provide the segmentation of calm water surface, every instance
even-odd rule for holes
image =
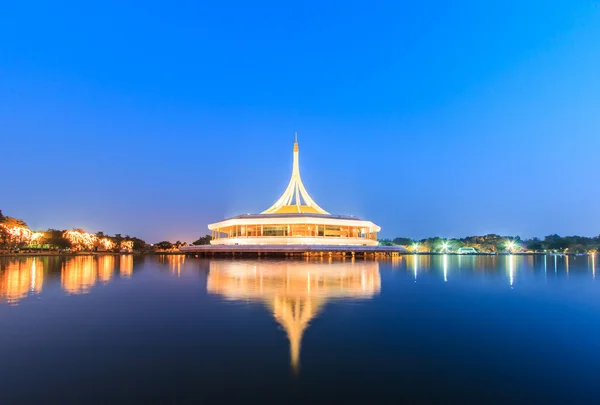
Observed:
[[[0,404],[57,403],[280,403],[397,403],[600,404],[600,280],[596,280],[596,257],[436,256],[407,256],[387,261],[362,260],[211,260],[168,256],[107,256],[68,258],[0,258]]]

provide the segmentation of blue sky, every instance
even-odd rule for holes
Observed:
[[[101,3],[32,1],[3,4],[0,20],[0,151],[2,158],[0,205],[5,214],[24,218],[34,229],[83,227],[88,230],[137,235],[153,243],[163,239],[191,241],[207,232],[206,225],[231,215],[267,209],[283,191],[290,176],[293,133],[299,131],[304,182],[314,199],[329,212],[358,215],[382,225],[384,237],[462,236],[492,232],[530,237],[553,233],[595,235],[600,233],[598,173],[600,138],[600,3],[596,1],[400,2],[233,2],[108,2]]]

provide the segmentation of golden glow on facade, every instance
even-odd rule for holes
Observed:
[[[262,261],[256,262],[211,261],[207,284],[208,293],[221,295],[230,300],[253,300],[263,302],[271,311],[274,317],[286,332],[290,342],[290,357],[292,368],[296,373],[299,369],[302,336],[312,320],[322,309],[329,299],[369,299],[380,293],[381,283],[378,262],[347,262],[327,263],[299,262],[271,263]]]
[[[292,177],[288,186],[281,197],[271,207],[260,214],[252,215],[242,215],[209,225],[213,239],[210,244],[217,245],[272,245],[283,244],[306,245],[341,245],[374,246],[378,245],[377,237],[380,227],[371,222],[348,216],[333,216],[323,209],[311,198],[303,184],[300,174],[299,159],[299,147],[296,139],[294,144]]]

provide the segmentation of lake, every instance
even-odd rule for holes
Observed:
[[[202,259],[179,256],[36,257],[0,258],[0,404],[78,403],[182,403],[373,404],[377,403],[442,404],[600,404],[600,284],[596,279],[596,257],[407,255],[387,260],[299,259]]]

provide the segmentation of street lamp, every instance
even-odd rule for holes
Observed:
[[[443,242],[442,245],[442,251],[444,252],[448,252],[449,248],[449,243],[447,242]]]
[[[419,247],[420,247],[418,243],[414,243],[412,247],[413,248],[413,252],[416,253],[418,253],[419,249]]]
[[[513,249],[514,251],[515,246],[516,246],[514,241],[508,241],[507,244],[507,250],[512,253]]]

